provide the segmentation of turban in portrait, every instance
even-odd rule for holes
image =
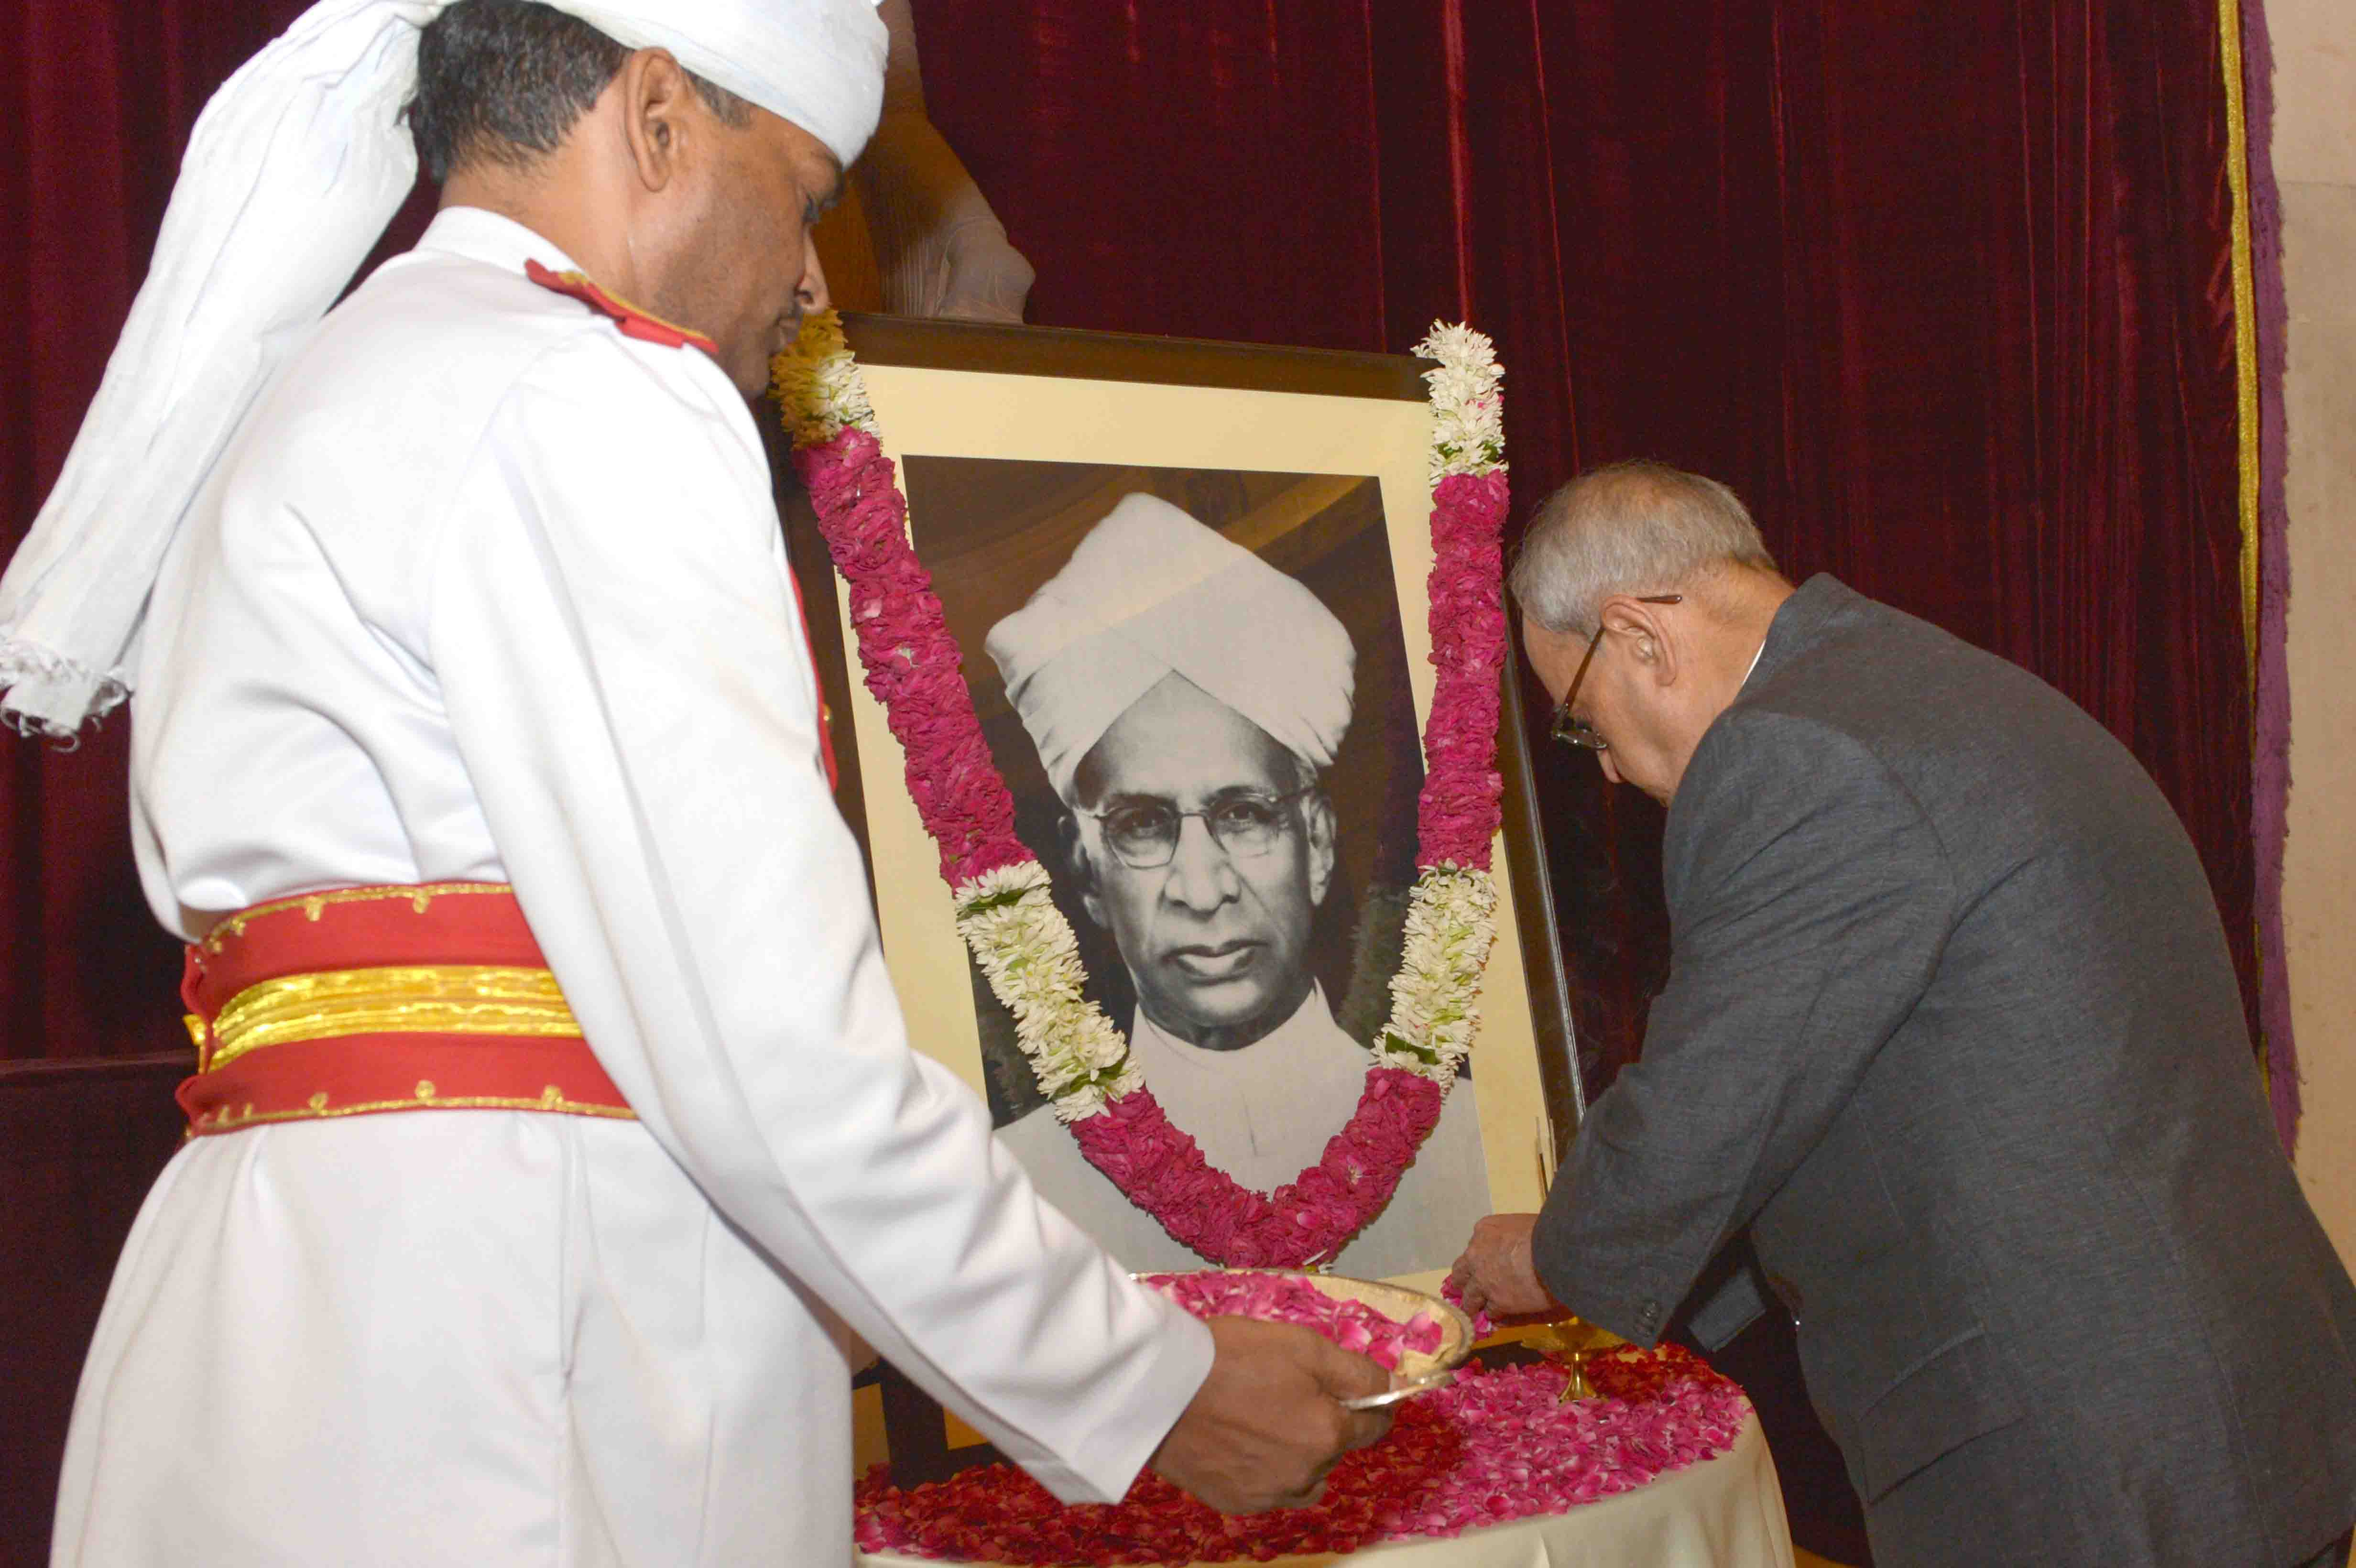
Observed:
[[[1355,652],[1342,623],[1302,584],[1164,500],[1140,492],[1125,496],[1086,537],[1061,571],[990,632],[986,644],[1059,798],[1076,805],[1074,780],[1082,760],[1123,712],[1162,680],[1174,673],[1254,723],[1315,771],[1330,766],[1351,720]]]
[[[227,80],[196,122],[149,269],[61,475],[0,584],[0,707],[19,724],[65,735],[126,696],[148,593],[171,536],[268,377],[347,286],[415,182],[415,153],[402,112],[414,91],[419,33],[451,0],[321,0]],[[546,0],[630,48],[661,47],[701,78],[809,131],[849,166],[878,123],[887,37],[872,0]]]

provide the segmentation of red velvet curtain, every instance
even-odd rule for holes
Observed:
[[[145,910],[132,864],[126,811],[127,724],[119,714],[70,752],[0,734],[0,1565],[45,1563],[59,1459],[75,1381],[116,1255],[148,1184],[179,1139],[169,1088],[189,1056],[176,1005],[181,957]],[[13,552],[60,466],[143,274],[190,125],[217,83],[302,9],[296,0],[200,4],[187,0],[26,0],[0,13],[0,118],[15,129],[0,169],[0,316],[16,346],[0,378],[0,550]]]
[[[294,2],[131,4],[27,0],[0,28],[0,107],[17,132],[0,167],[0,318],[15,324],[17,349],[0,382],[0,549],[13,553],[59,469],[143,275],[190,125],[216,85],[303,8]],[[118,715],[69,750],[0,736],[0,1060],[117,1056],[187,1047],[175,1003],[180,957],[146,912],[130,859],[125,788],[128,724]]]
[[[1181,7],[1076,0],[915,1],[930,109],[1040,272],[1032,319],[1050,324],[1399,351],[1435,316],[1464,316],[1497,336],[1505,360],[1517,516],[1582,464],[1650,455],[1725,478],[1749,500],[1787,571],[1827,571],[2038,671],[2112,727],[2158,775],[2204,857],[2246,987],[2251,980],[2250,718],[2240,624],[2225,128],[2216,8],[2206,0],[1913,0],[1863,5],[1849,0],[1196,0]],[[1654,808],[1540,741],[1539,766],[1587,1053],[1599,1087],[1633,1051],[1665,960]]]

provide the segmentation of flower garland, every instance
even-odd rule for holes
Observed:
[[[903,1490],[880,1465],[856,1488],[855,1541],[861,1551],[963,1562],[1035,1565],[1213,1563],[1313,1553],[1350,1554],[1385,1541],[1439,1537],[1546,1515],[1622,1493],[1732,1449],[1751,1412],[1740,1389],[1687,1350],[1669,1344],[1650,1351],[1628,1348],[1588,1363],[1601,1398],[1562,1402],[1560,1368],[1530,1365],[1483,1371],[1476,1360],[1449,1387],[1399,1405],[1393,1431],[1382,1443],[1344,1456],[1315,1505],[1239,1519],[1219,1515],[1149,1470],[1119,1505],[1062,1505],[1012,1466],[991,1465]]]
[[[864,381],[831,311],[809,316],[797,344],[775,363],[776,389],[823,537],[846,585],[865,681],[905,753],[907,786],[951,887],[958,927],[1015,1028],[1042,1088],[1089,1160],[1185,1247],[1226,1266],[1301,1266],[1329,1259],[1386,1204],[1430,1130],[1477,1029],[1477,993],[1494,937],[1495,892],[1488,869],[1503,792],[1494,756],[1505,647],[1501,539],[1507,498],[1498,367],[1491,340],[1464,327],[1436,325],[1416,351],[1440,363],[1424,376],[1431,390],[1434,563],[1429,580],[1435,686],[1419,813],[1419,875],[1407,914],[1405,949],[1360,1103],[1317,1164],[1272,1195],[1251,1191],[1209,1166],[1192,1136],[1172,1125],[1145,1084],[1122,1034],[1086,996],[1075,934],[1052,901],[1047,871],[1013,833],[1014,804],[989,753],[938,600],[906,537],[906,502],[881,445]]]

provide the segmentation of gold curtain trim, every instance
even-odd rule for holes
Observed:
[[[2239,0],[2219,0],[2219,23],[2228,134],[2227,172],[2231,199],[2231,267],[2233,293],[2237,423],[2237,501],[2241,539],[2240,568],[2246,688],[2253,721],[2251,741],[2255,753],[2262,539],[2260,521],[2260,421],[2253,223],[2249,192],[2248,127]],[[2262,1088],[2270,1093],[2270,1044],[2261,1032],[2256,1048]],[[2255,949],[2261,986],[2264,982],[2265,946],[2262,931]]]
[[[251,1051],[283,1043],[373,1033],[470,1034],[514,1037],[581,1038],[582,1032],[552,973],[543,968],[462,965],[421,965],[314,972],[263,981],[236,993],[214,1019],[209,1051],[200,1038],[199,1072],[210,1072]]]
[[[2254,250],[2248,173],[2248,133],[2238,0],[2218,0],[2228,135],[2227,171],[2232,204],[2231,258],[2235,329],[2235,369],[2238,433],[2238,507],[2242,545],[2240,558],[2246,678],[2254,708],[2256,691],[2261,538],[2259,522],[2260,429]]]

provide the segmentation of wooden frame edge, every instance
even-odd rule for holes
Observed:
[[[1539,812],[1518,667],[1510,655],[1503,670],[1498,761],[1504,787],[1502,822],[1525,977],[1529,992],[1540,1075],[1556,1159],[1558,1163],[1585,1115],[1587,1101],[1579,1064],[1567,964],[1563,955],[1548,867],[1544,822]]]
[[[847,313],[842,318],[846,337],[862,363],[1009,375],[1153,383],[1418,401],[1429,395],[1421,376],[1434,362],[1408,357],[1022,325]]]

